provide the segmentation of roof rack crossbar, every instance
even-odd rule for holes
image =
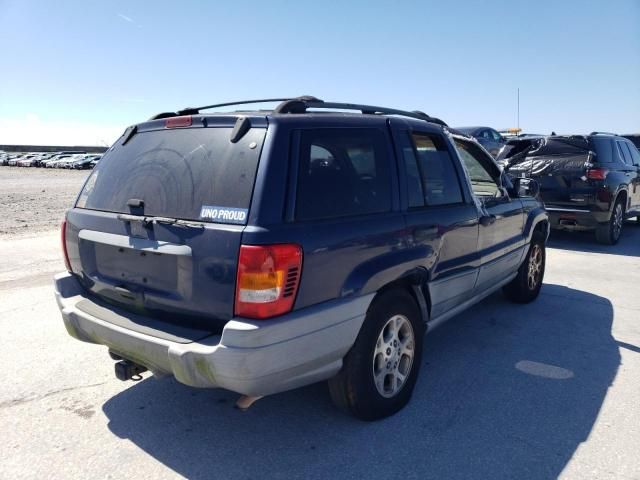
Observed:
[[[447,126],[445,122],[420,111],[407,111],[377,106],[347,103],[330,102],[314,99],[306,99],[302,96],[301,98],[286,100],[275,108],[274,113],[303,113],[310,109],[316,108],[321,109],[354,110],[360,111],[364,114],[381,114],[402,116],[427,121],[445,126]]]
[[[198,107],[189,107],[176,112],[180,115],[197,114],[202,110],[222,107],[239,105],[260,103],[283,102],[289,100],[289,98],[274,98],[270,99],[260,99],[239,101],[216,104]]]

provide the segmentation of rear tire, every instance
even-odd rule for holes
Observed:
[[[336,377],[329,380],[329,389],[333,402],[339,407],[360,419],[370,421],[380,419],[395,414],[407,404],[410,399],[420,369],[424,331],[424,326],[419,309],[411,295],[404,290],[391,290],[377,297],[367,313],[364,323],[353,346],[344,359],[343,367]]]
[[[613,245],[617,243],[621,235],[624,222],[624,207],[622,199],[618,198],[615,203],[610,219],[606,224],[597,225],[595,233],[598,243],[609,245]]]
[[[506,297],[510,300],[517,303],[529,303],[536,299],[541,289],[544,276],[546,260],[545,240],[544,235],[538,232],[534,232],[526,258],[518,270],[517,276],[508,284],[502,288]]]

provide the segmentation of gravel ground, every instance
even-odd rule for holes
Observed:
[[[58,228],[64,213],[73,203],[84,181],[90,172],[85,170],[80,171],[36,168],[24,168],[0,166],[0,237],[32,235],[41,232]]]

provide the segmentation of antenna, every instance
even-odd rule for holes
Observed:
[[[519,86],[517,89],[517,126],[518,130],[520,129],[519,122],[520,111],[519,92]]]

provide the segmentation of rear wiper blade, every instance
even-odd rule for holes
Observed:
[[[145,217],[146,221],[153,224],[158,224],[173,225],[185,227],[200,228],[204,228],[205,224],[201,222],[180,219],[167,217]]]
[[[140,222],[147,226],[153,224],[175,225],[177,226],[197,228],[204,228],[205,226],[204,222],[199,222],[168,217],[145,216],[141,216],[126,214],[118,214],[117,218],[122,221],[129,222]]]

